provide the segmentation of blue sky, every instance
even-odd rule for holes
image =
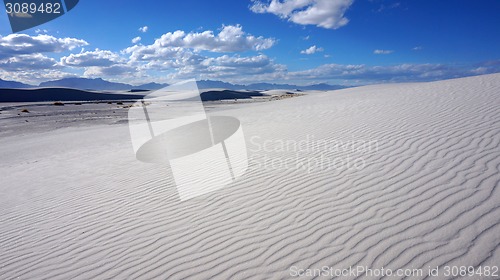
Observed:
[[[0,79],[16,80],[34,84],[44,81],[73,76],[94,78],[99,77],[109,80],[139,84],[149,82],[171,82],[189,78],[221,80],[236,83],[269,82],[282,82],[298,84],[326,83],[352,85],[387,82],[426,81],[500,72],[500,0],[455,0],[451,1],[409,0],[275,0],[253,1],[239,0],[195,1],[191,0],[175,1],[107,1],[83,0],[69,13],[53,21],[20,33],[12,34],[5,11],[0,18]]]

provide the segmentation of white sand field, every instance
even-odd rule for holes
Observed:
[[[127,122],[86,122],[75,125],[65,113],[37,124],[38,116],[25,123],[23,118],[1,118],[0,139],[0,279],[289,279],[304,274],[300,279],[330,279],[332,275],[304,275],[324,268],[341,269],[364,267],[374,270],[422,269],[424,275],[383,277],[363,274],[345,276],[337,279],[457,279],[462,277],[445,276],[445,266],[495,267],[500,265],[500,74],[489,75],[427,83],[377,85],[328,92],[316,92],[278,101],[214,106],[209,114],[231,116],[240,120],[246,140],[249,163],[247,172],[234,182],[215,191],[186,200],[180,200],[168,165],[139,162],[134,156]],[[475,275],[464,279],[500,279],[494,276]],[[440,276],[428,277],[428,269],[438,267]],[[67,105],[56,110],[72,110],[77,107]]]

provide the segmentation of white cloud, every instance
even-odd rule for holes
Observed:
[[[149,27],[147,26],[142,26],[144,27],[140,27],[139,30],[140,32],[145,33],[148,31]]]
[[[45,69],[42,71],[9,71],[2,68],[0,71],[0,79],[17,81],[32,85],[37,85],[41,82],[52,80],[60,79],[68,77],[75,76],[64,72],[63,72],[58,69],[52,70],[54,69]]]
[[[124,64],[120,64],[118,65],[114,65],[106,67],[102,67],[94,66],[86,68],[85,73],[84,71],[84,76],[89,77],[99,77],[97,78],[116,76],[120,76],[120,78],[124,78],[134,76],[138,73],[138,70],[134,67],[130,65]]]
[[[169,76],[172,79],[184,79],[189,78],[206,79],[227,80],[225,81],[239,82],[250,79],[254,81],[263,80],[270,80],[278,75],[282,76],[286,70],[285,66],[274,63],[269,57],[261,54],[256,56],[244,57],[237,55],[232,56],[226,55],[214,58],[206,58],[196,64],[186,65],[177,69],[177,71]]]
[[[483,74],[498,73],[500,72],[500,60],[491,60],[489,61],[484,61],[484,62],[473,65],[474,68],[470,70],[470,74],[471,73],[475,75]]]
[[[232,56],[225,55],[215,58],[207,58],[201,62],[201,65],[204,66],[206,71],[215,73],[220,72],[230,73],[239,75],[244,74],[260,74],[265,73],[272,72],[276,69],[275,66],[276,66],[269,57],[262,55],[248,57]]]
[[[334,79],[355,80],[360,80],[368,83],[373,82],[381,83],[383,82],[427,81],[459,77],[470,75],[469,70],[443,64],[405,64],[386,66],[369,66],[361,64],[356,65],[326,64],[312,69],[288,73],[288,78],[294,80],[330,80]]]
[[[96,49],[92,51],[81,52],[77,54],[71,54],[60,59],[60,65],[76,68],[84,68],[84,76],[89,77],[101,77],[122,76],[126,77],[135,76],[138,70],[137,67],[126,58],[122,57],[118,54],[108,50],[102,50]]]
[[[120,63],[124,63],[127,61],[116,53],[106,50],[102,50],[96,49],[93,51],[89,51],[83,52],[76,54],[71,54],[60,59],[61,65],[75,67],[85,67],[98,66],[105,67],[113,65]]]
[[[390,54],[394,52],[393,50],[385,50],[377,49],[372,53],[376,54],[380,54],[385,55]]]
[[[131,40],[131,42],[135,44],[141,41],[142,38],[139,36],[136,37]]]
[[[167,61],[181,58],[187,56],[194,56],[194,52],[190,50],[179,47],[174,47],[164,46],[159,42],[158,38],[153,44],[149,45],[136,45],[127,48],[122,51],[123,54],[128,54],[130,61],[135,62],[142,62],[163,61]]]
[[[61,52],[88,45],[86,41],[80,39],[70,38],[56,38],[50,35],[40,34],[35,36],[31,36],[24,34],[11,34],[4,37],[0,36],[0,59],[17,55],[26,54],[43,53],[56,52]]]
[[[118,52],[97,49],[66,54],[66,52],[88,45],[86,41],[73,38],[58,38],[44,34],[33,36],[22,34],[15,34],[4,37],[0,36],[0,79],[15,80],[31,84],[42,81],[72,76],[98,77],[123,82],[152,80],[166,82],[170,79],[184,79],[188,78],[221,80],[240,83],[266,81],[320,82],[340,80],[356,83],[426,81],[500,72],[500,60],[495,60],[472,65],[420,64],[407,64],[384,66],[326,64],[315,68],[296,72],[287,72],[286,66],[277,63],[263,53],[251,54],[213,54],[220,52],[257,51],[275,44],[274,39],[258,37],[245,33],[240,25],[234,26],[223,26],[219,32],[206,31],[192,32],[177,31],[165,34],[150,45],[135,45]],[[305,54],[311,54],[323,51],[321,47],[311,46],[301,52]],[[373,53],[386,54],[393,52],[388,50],[377,50]],[[200,50],[212,51],[209,55]]]
[[[122,55],[128,55],[130,65],[134,65],[142,71],[157,72],[170,72],[169,77],[173,79],[190,78],[197,78],[204,79],[215,78],[220,79],[229,77],[234,80],[248,76],[261,75],[265,73],[272,73],[285,67],[274,63],[269,57],[262,54],[252,56],[226,55],[211,57],[199,52],[203,50],[215,53],[253,51],[258,51],[269,48],[275,43],[274,39],[253,36],[244,32],[242,26],[238,25],[232,26],[223,26],[219,32],[215,33],[211,30],[187,33],[180,30],[164,34],[151,45],[135,45],[122,50]]]
[[[177,52],[170,49],[166,56],[161,57],[155,56],[148,56],[149,60],[136,61],[141,64],[140,69],[146,71],[151,71],[162,72],[167,71],[171,72],[169,79],[188,79],[192,78],[203,79],[222,79],[226,80],[237,81],[251,77],[255,79],[257,75],[272,74],[283,70],[284,66],[276,64],[268,57],[262,54],[254,56],[224,55],[217,57],[208,57],[182,49]]]
[[[56,38],[52,36],[41,34],[35,36],[31,36],[24,34],[11,34],[4,37],[0,36],[0,68],[5,71],[12,73],[13,76],[19,76],[22,80],[30,76],[37,77],[43,77],[43,72],[54,71],[61,68],[61,66],[56,59],[45,55],[42,53],[58,53],[71,50],[77,47],[88,45],[87,41],[73,38]],[[19,75],[20,72],[27,73],[33,73],[30,75]],[[36,75],[35,72],[41,72]]]
[[[352,4],[354,0],[271,0],[270,2],[264,3],[259,0],[254,0],[253,5],[249,8],[256,13],[271,13],[300,25],[315,25],[319,27],[330,29],[337,29],[347,24],[349,20],[344,15],[346,11]]]
[[[411,49],[414,51],[419,51],[423,49],[423,47],[421,46],[417,46]]]
[[[33,71],[47,69],[54,69],[60,67],[55,59],[48,57],[40,53],[36,53],[34,54],[26,54],[18,55],[0,60],[0,68],[7,71]]]
[[[99,77],[111,79],[127,79],[131,77],[162,76],[198,78],[204,77],[241,79],[261,75],[268,74],[267,78],[273,76],[275,72],[283,70],[284,66],[276,64],[268,57],[262,54],[241,56],[237,55],[207,56],[199,51],[203,50],[215,53],[222,52],[234,52],[257,51],[269,48],[275,44],[275,40],[271,38],[258,37],[244,32],[242,26],[238,25],[221,26],[220,31],[198,31],[188,33],[180,30],[164,34],[151,45],[138,45],[137,39],[135,45],[127,48],[118,53],[113,51],[96,49],[92,51],[84,51],[83,46],[89,45],[86,41],[73,38],[58,38],[44,34],[33,36],[22,34],[14,34],[0,38],[0,73],[16,72],[32,73],[23,76],[17,75],[11,75],[23,79],[39,79],[44,76],[36,71],[43,70],[53,76],[63,76],[55,70],[66,71],[72,75],[82,75],[88,77]],[[43,53],[59,53],[73,50],[78,47],[83,47],[79,53],[70,53],[55,59],[51,55],[47,56]]]
[[[94,75],[104,77],[109,77],[115,75],[122,77],[134,76],[137,72],[135,66],[129,65],[129,61],[118,54],[107,50],[82,51],[76,54],[71,54],[61,57],[59,61],[51,57],[45,55],[42,53],[59,53],[73,50],[77,47],[88,46],[87,42],[83,40],[72,38],[58,38],[43,34],[32,36],[24,34],[12,34],[4,37],[0,36],[0,76],[31,84],[52,79],[57,79],[75,75],[63,70],[69,71],[68,67],[85,70],[84,75],[89,76]]]
[[[156,48],[175,47],[188,48],[196,50],[204,50],[214,52],[236,52],[253,50],[258,51],[264,50],[270,48],[275,44],[275,40],[271,38],[256,37],[244,32],[241,25],[229,26],[223,26],[221,31],[216,36],[212,30],[204,31],[200,33],[196,32],[187,33],[180,30],[166,33],[156,40],[154,44]]]
[[[313,54],[317,52],[321,52],[325,50],[324,49],[320,47],[319,48],[315,45],[314,45],[310,47],[304,50],[303,50],[299,53],[304,54],[310,55]]]

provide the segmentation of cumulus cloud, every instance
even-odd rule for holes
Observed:
[[[276,63],[273,59],[258,51],[270,47],[275,43],[274,39],[253,36],[244,32],[241,26],[222,26],[219,32],[207,31],[191,32],[177,31],[164,34],[151,45],[135,45],[118,52],[97,49],[72,53],[71,50],[88,45],[86,41],[74,38],[57,38],[44,34],[33,36],[22,34],[15,34],[4,37],[0,36],[0,78],[19,81],[32,84],[37,82],[77,75],[77,76],[98,77],[118,81],[141,81],[155,79],[167,82],[171,79],[214,79],[240,83],[266,81],[292,81],[296,83],[306,82],[351,81],[355,83],[426,81],[500,72],[500,60],[495,60],[469,65],[429,64],[404,64],[388,66],[370,66],[359,64],[348,65],[336,64],[325,64],[318,67],[302,71],[288,72],[286,66]],[[312,54],[324,50],[315,45],[300,52],[304,54]],[[386,54],[393,52],[388,50],[377,50],[373,53]],[[230,53],[238,51],[257,51],[253,54],[247,52],[238,54]]]
[[[301,71],[291,72],[287,75],[289,79],[304,80],[359,80],[367,83],[374,82],[396,82],[419,81],[428,81],[469,76],[473,74],[469,68],[465,68],[443,64],[405,64],[385,66],[369,66],[361,64],[346,65],[338,64],[326,64],[312,69]],[[492,67],[488,72],[495,71]]]
[[[42,69],[53,76],[61,76],[56,70],[65,70],[69,72],[82,71],[84,76],[105,78],[144,77],[147,73],[154,76],[164,72],[163,77],[169,74],[173,77],[218,78],[231,77],[235,79],[247,76],[270,74],[266,77],[271,77],[273,73],[283,70],[284,66],[276,64],[273,60],[262,54],[241,56],[236,54],[219,56],[207,55],[200,51],[208,51],[212,53],[227,53],[236,52],[259,51],[272,47],[275,43],[275,39],[255,36],[244,32],[241,25],[228,25],[215,32],[210,30],[206,31],[186,32],[180,30],[164,34],[151,45],[137,45],[140,37],[134,38],[135,45],[118,52],[97,49],[90,51],[85,51],[83,47],[88,45],[86,41],[73,38],[58,38],[44,34],[33,36],[22,34],[14,34],[0,38],[0,63],[3,73],[11,71],[30,73],[33,78],[43,77],[35,72]],[[52,54],[46,57],[45,53],[59,53],[73,50],[78,47],[83,49],[78,53],[70,53],[55,59]],[[23,76],[23,80],[29,76]]]
[[[137,67],[134,65],[127,59],[112,51],[96,49],[93,51],[87,51],[76,54],[71,54],[60,59],[60,64],[63,66],[67,66],[75,68],[84,68],[84,76],[89,77],[105,77],[118,76],[122,75],[128,77],[136,75],[138,71]]]
[[[275,40],[271,38],[258,37],[245,33],[241,25],[228,25],[222,27],[221,31],[217,34],[210,30],[199,33],[195,32],[186,33],[186,32],[179,30],[172,32],[168,32],[155,41],[154,45],[158,48],[171,47],[175,47],[188,48],[196,50],[202,50],[214,52],[237,52],[253,50],[258,51],[264,50],[270,48],[275,44]]]
[[[215,64],[224,67],[230,67],[241,66],[249,68],[263,67],[270,64],[270,60],[267,56],[260,54],[262,55],[248,57],[232,56],[225,55],[215,58],[208,58],[203,61],[203,64]]]
[[[157,39],[153,44],[149,45],[136,45],[127,48],[122,51],[122,55],[123,54],[129,55],[129,60],[132,62],[142,62],[169,61],[179,59],[185,60],[187,56],[188,58],[196,57],[196,54],[192,50],[186,49],[179,47],[175,47],[163,46]]]
[[[36,53],[34,54],[24,54],[2,59],[0,59],[0,68],[6,71],[24,71],[28,70],[33,71],[48,69],[54,69],[60,67],[55,59],[48,57],[40,53]]]
[[[106,67],[102,67],[94,66],[86,68],[85,73],[84,71],[84,76],[89,77],[97,77],[101,78],[104,77],[119,76],[123,76],[127,77],[134,76],[137,74],[137,69],[133,66],[125,64],[120,64],[118,65],[114,65]]]
[[[352,4],[354,0],[273,0],[265,2],[258,0],[254,0],[250,8],[254,13],[269,13],[274,14],[282,18],[301,25],[316,25],[316,26],[328,29],[337,29],[347,24],[349,20],[344,15],[346,11]]]
[[[147,26],[142,26],[144,27],[140,27],[139,30],[140,32],[145,33],[148,31],[149,27]]]
[[[414,51],[419,51],[423,49],[423,47],[421,46],[417,46],[411,49]]]
[[[128,63],[130,62],[118,54],[111,51],[95,49],[94,51],[82,51],[76,54],[71,54],[61,57],[59,61],[44,54],[47,53],[59,53],[73,50],[78,47],[88,46],[88,44],[85,40],[70,38],[58,38],[44,34],[33,36],[22,34],[12,34],[4,37],[0,36],[0,73],[1,77],[9,76],[10,80],[15,80],[31,84],[37,82],[71,76],[73,75],[66,72],[67,67],[84,70],[84,75],[89,76],[93,75],[102,77],[119,76],[132,76],[137,73],[136,68]]]
[[[130,41],[135,44],[136,44],[141,41],[142,38],[139,36],[135,37]]]
[[[309,55],[313,54],[317,52],[321,52],[325,50],[324,49],[320,47],[318,47],[315,45],[312,46],[306,49],[301,51],[300,53],[302,54],[306,54]]]
[[[121,57],[117,54],[113,52],[106,50],[102,50],[96,49],[93,51],[89,51],[83,52],[76,54],[72,54],[65,56],[60,59],[62,65],[66,66],[77,67],[84,67],[99,66],[104,67],[114,65],[118,63],[125,63],[125,59]]]
[[[59,69],[45,69],[42,71],[9,71],[2,68],[0,71],[0,79],[7,80],[12,80],[21,82],[32,85],[37,85],[41,82],[52,80],[60,79],[68,77],[74,77],[74,75],[64,72]]]
[[[37,79],[50,74],[56,73],[62,67],[57,60],[44,54],[45,53],[58,53],[73,50],[74,48],[88,45],[87,41],[73,38],[58,38],[43,34],[32,36],[24,34],[12,34],[4,37],[0,36],[0,68],[6,73],[10,73],[14,77],[19,77],[19,81],[30,83]]]
[[[199,51],[208,51],[214,53],[223,53],[253,51],[258,51],[269,48],[275,43],[274,39],[253,36],[244,32],[241,25],[223,26],[217,34],[212,31],[191,32],[187,33],[180,30],[164,34],[151,45],[134,45],[123,50],[121,55],[128,55],[129,64],[134,65],[142,71],[170,72],[169,77],[173,79],[190,78],[198,78],[203,79],[216,78],[220,79],[230,77],[234,80],[249,75],[260,75],[266,73],[271,73],[283,69],[283,66],[275,63],[268,57],[262,54],[251,56],[230,55],[214,56],[208,56]]]
[[[222,79],[236,81],[249,78],[258,79],[256,75],[271,74],[278,72],[282,72],[285,67],[276,63],[271,59],[265,55],[261,54],[254,56],[226,55],[215,57],[208,57],[192,52],[184,50],[169,52],[165,57],[157,57],[149,56],[149,60],[142,60],[142,66],[138,67],[143,70],[164,71],[168,71],[172,72],[169,76],[170,79],[188,79],[192,78],[203,79]]]
[[[473,68],[470,71],[472,74],[477,75],[483,74],[498,73],[500,72],[500,60],[489,60],[491,61],[486,61],[472,65]]]
[[[89,44],[84,40],[73,38],[57,38],[49,35],[41,34],[35,36],[31,36],[24,34],[11,34],[4,37],[0,36],[0,59],[17,55],[38,53],[61,52],[71,50],[77,47],[87,46]]]
[[[269,57],[261,54],[256,56],[244,57],[237,55],[230,56],[228,55],[212,58],[205,58],[198,63],[184,66],[178,69],[178,71],[170,75],[170,78],[175,79],[182,79],[195,77],[199,79],[211,79],[235,81],[243,81],[247,79],[259,80],[269,80],[279,74],[280,76],[286,71],[286,67],[282,65],[274,63]]]
[[[376,54],[380,54],[384,55],[391,54],[395,51],[391,50],[385,50],[377,49],[372,53]]]
[[[266,56],[261,54],[261,55],[246,57],[241,57],[237,55],[233,56],[224,55],[216,58],[207,58],[201,62],[201,68],[206,72],[219,74],[223,73],[237,75],[242,75],[271,73],[281,68],[281,66],[274,64],[270,58]]]

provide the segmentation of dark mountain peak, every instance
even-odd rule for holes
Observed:
[[[0,79],[0,88],[8,88],[12,89],[25,88],[32,88],[33,86],[19,82],[13,81],[9,81]]]
[[[86,90],[84,89],[97,90],[128,90],[133,88],[133,86],[128,84],[111,82],[103,80],[102,78],[93,78],[95,79],[87,78],[83,78],[71,77],[52,81],[44,82],[40,84],[40,87],[62,87]]]

